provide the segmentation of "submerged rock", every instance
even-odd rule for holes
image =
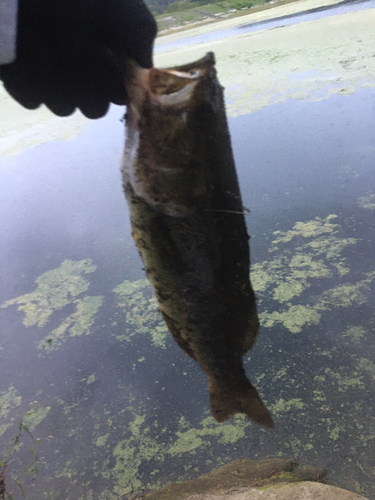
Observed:
[[[157,491],[141,496],[146,500],[259,500],[313,500],[317,499],[332,500],[367,500],[362,496],[337,487],[327,478],[326,471],[310,465],[300,466],[294,460],[278,459],[255,460],[245,459],[234,461],[197,479],[169,485]]]

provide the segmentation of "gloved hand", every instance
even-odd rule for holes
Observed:
[[[13,63],[0,66],[0,76],[7,90],[20,104],[29,109],[36,109],[41,103],[45,103],[52,112],[60,116],[68,116],[78,107],[88,118],[97,118],[105,115],[110,102],[118,104],[126,104],[126,93],[121,72],[116,63],[130,57],[140,65],[147,68],[152,66],[152,49],[157,30],[155,20],[142,0],[19,0],[17,43],[17,57]]]

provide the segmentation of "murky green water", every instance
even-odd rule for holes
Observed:
[[[32,148],[15,158],[2,159],[0,175],[2,213],[0,227],[2,245],[0,305],[1,398],[0,407],[1,456],[9,461],[7,485],[14,498],[21,498],[21,485],[27,499],[112,500],[132,490],[155,488],[169,482],[198,476],[236,458],[292,457],[327,469],[336,483],[369,496],[375,496],[375,366],[374,315],[375,281],[375,93],[370,89],[317,102],[287,101],[229,121],[244,204],[252,211],[247,220],[251,237],[252,280],[258,296],[262,330],[256,347],[247,358],[246,370],[274,415],[275,429],[267,432],[241,416],[219,425],[210,416],[206,380],[198,365],[183,354],[171,339],[158,312],[130,234],[127,209],[122,193],[119,170],[123,131],[118,108],[67,143],[57,142]]]

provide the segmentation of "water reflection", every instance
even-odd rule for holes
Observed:
[[[319,102],[288,101],[229,121],[244,203],[252,211],[248,218],[253,266],[252,280],[258,296],[263,329],[256,347],[246,361],[247,372],[275,416],[276,430],[268,432],[239,416],[223,424],[216,424],[210,415],[205,376],[194,362],[182,353],[165,331],[132,241],[118,168],[124,132],[114,117],[121,114],[116,108],[103,120],[92,125],[86,134],[66,143],[48,144],[31,149],[15,159],[2,160],[1,178],[3,215],[0,228],[3,247],[1,300],[1,414],[2,450],[11,449],[21,417],[27,430],[21,428],[22,448],[14,452],[8,473],[21,480],[29,499],[114,499],[125,492],[202,474],[232,459],[283,456],[325,467],[339,484],[374,497],[375,420],[374,415],[375,348],[373,339],[375,274],[374,270],[375,140],[374,90],[369,89]],[[21,494],[14,481],[9,480],[10,491],[18,498]]]

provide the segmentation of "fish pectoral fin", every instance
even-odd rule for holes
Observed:
[[[220,383],[211,379],[209,382],[209,394],[212,414],[216,421],[223,422],[227,420],[238,413],[244,413],[253,421],[268,428],[272,428],[274,424],[270,414],[266,407],[261,400],[255,388],[248,382],[249,387],[245,388],[241,387],[233,389],[226,388],[222,388]]]

